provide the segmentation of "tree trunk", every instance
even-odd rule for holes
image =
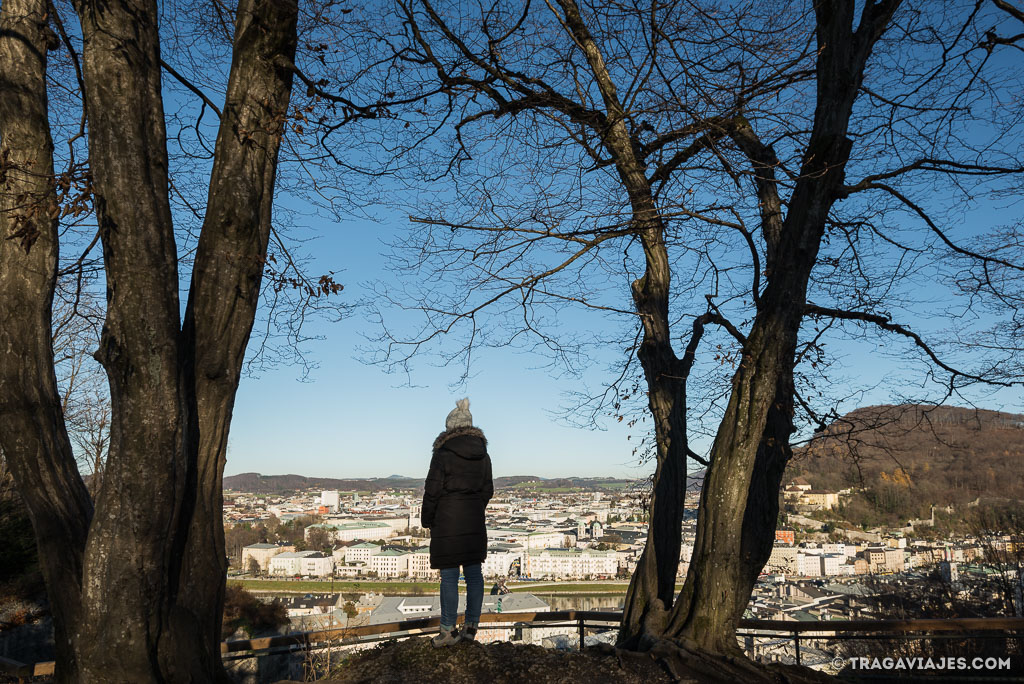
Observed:
[[[887,25],[900,0],[865,3],[858,29],[853,30],[854,2],[847,0],[816,5],[818,56],[816,75],[818,93],[813,127],[798,180],[779,231],[771,223],[781,208],[766,200],[765,187],[775,182],[762,168],[763,156],[753,157],[768,255],[768,280],[733,383],[731,396],[712,448],[711,463],[702,492],[694,552],[689,572],[667,634],[699,650],[722,655],[741,655],[734,632],[770,548],[777,509],[778,488],[789,452],[788,438],[792,431],[792,384],[797,336],[806,301],[808,281],[817,257],[828,214],[842,184],[852,142],[846,137],[852,110],[873,45]]]
[[[685,497],[687,448],[685,398],[685,372],[672,347],[669,314],[671,271],[665,239],[665,225],[657,206],[645,169],[625,123],[624,110],[599,48],[583,19],[575,0],[558,0],[565,14],[566,26],[585,55],[606,108],[606,130],[602,131],[604,142],[614,159],[616,170],[629,198],[632,224],[643,246],[646,266],[644,276],[632,284],[633,300],[643,328],[643,335],[638,355],[647,380],[649,405],[654,419],[657,462],[649,508],[650,518],[648,539],[628,590],[618,640],[620,645],[636,648],[649,644],[663,632],[672,603],[680,554],[683,506]]]
[[[793,411],[794,393],[792,367],[782,368],[777,385],[775,398],[768,410],[765,430],[756,455],[743,521],[740,556],[741,572],[746,584],[740,586],[736,594],[739,604],[732,611],[741,617],[745,610],[757,579],[769,558],[775,541],[775,533],[779,511],[779,493],[786,467],[792,455],[792,449],[789,440],[793,430]]]
[[[110,297],[100,357],[109,372],[114,415],[105,480],[87,553],[86,617],[109,616],[83,625],[81,649],[89,672],[123,681],[224,681],[219,649],[225,568],[221,489],[229,423],[243,360],[256,309],[269,234],[277,155],[287,113],[296,40],[296,3],[244,0],[238,8],[233,59],[203,229],[200,238],[184,325],[179,329],[176,256],[169,208],[155,4],[79,4],[85,44],[84,61],[90,124],[90,145]],[[118,628],[111,635],[109,615],[113,614]]]
[[[102,241],[107,285],[107,314],[97,358],[107,371],[112,407],[111,433],[107,464],[85,553],[83,616],[76,633],[81,667],[86,679],[129,682],[205,681],[192,665],[197,648],[187,617],[175,609],[192,489],[186,464],[192,429],[181,364],[177,255],[168,196],[168,163],[162,103],[157,7],[151,0],[76,3],[83,32],[83,70],[95,208]]]
[[[647,250],[647,270],[644,277],[633,284],[633,296],[644,330],[638,356],[643,368],[648,388],[648,403],[654,418],[657,462],[649,507],[649,527],[648,538],[627,591],[618,640],[620,646],[632,649],[642,648],[664,631],[675,594],[675,583],[680,555],[682,522],[687,472],[686,463],[687,448],[686,429],[685,375],[670,343],[668,317],[668,295],[670,276],[660,225],[653,232],[652,248]]]
[[[221,611],[209,611],[209,605],[222,606],[227,565],[223,529],[222,484],[230,422],[246,349],[255,317],[270,232],[277,158],[291,91],[292,73],[290,66],[296,49],[297,4],[291,0],[242,0],[237,11],[232,65],[218,137],[205,219],[198,244],[184,326],[188,377],[193,381],[199,433],[198,447],[192,466],[196,471],[196,502],[188,537],[180,603],[195,617],[209,649],[201,655],[214,669],[220,670]]]
[[[80,592],[85,539],[93,510],[89,495],[78,473],[64,421],[53,363],[51,311],[58,259],[57,204],[53,175],[53,145],[49,130],[45,79],[46,55],[52,34],[47,26],[45,0],[4,0],[0,13],[0,303],[0,445],[31,516],[46,585],[62,589],[50,592],[58,666],[54,676],[57,682],[72,682],[79,676],[71,631],[81,618]]]
[[[107,316],[97,357],[107,371],[111,397],[110,442],[95,514],[73,460],[55,380],[50,323],[57,259],[57,225],[45,88],[46,6],[42,0],[11,0],[4,3],[0,39],[0,129],[4,145],[0,163],[2,190],[0,284],[4,305],[0,330],[0,439],[32,516],[56,622],[58,679],[130,682],[225,681],[219,646],[225,570],[221,488],[228,429],[246,347],[254,319],[269,236],[278,150],[287,116],[297,38],[297,4],[290,0],[242,0],[238,9],[232,66],[211,181],[207,215],[199,242],[184,328],[179,317],[177,254],[170,211],[156,4],[150,0],[76,3],[83,34],[83,69],[95,203],[107,278]]]
[[[742,539],[747,499],[751,489],[753,468],[767,425],[767,410],[775,400],[778,381],[793,356],[785,353],[794,347],[799,319],[786,321],[766,317],[756,322],[733,383],[733,390],[711,451],[711,462],[703,483],[696,537],[690,568],[668,630],[672,636],[682,637],[702,651],[726,655],[740,655],[733,631],[750,596],[747,586],[748,565],[744,563]]]

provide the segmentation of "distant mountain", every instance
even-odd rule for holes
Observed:
[[[293,474],[281,475],[264,475],[257,473],[245,473],[225,477],[223,487],[235,491],[251,493],[265,493],[282,494],[291,492],[311,490],[370,491],[379,491],[389,489],[413,489],[422,488],[424,480],[394,475],[386,478],[350,479],[311,477]]]
[[[832,423],[806,447],[795,452],[783,483],[802,475],[813,488],[835,490],[851,487],[859,490],[848,507],[847,517],[858,517],[868,524],[927,516],[931,506],[962,506],[979,498],[1012,501],[1024,500],[1024,416],[990,410],[912,405],[881,405],[857,409]]]
[[[642,483],[634,480],[603,477],[582,477],[544,478],[533,476],[513,476],[495,479],[495,489],[511,489],[524,492],[532,491],[557,492],[572,490],[591,491],[621,491]]]
[[[706,468],[699,469],[701,470],[689,472],[687,476],[687,491],[699,491],[702,486],[704,478],[706,474]]]
[[[511,487],[524,482],[540,481],[544,479],[542,478],[530,475],[531,476],[506,476],[494,478],[494,485],[496,489],[502,489]]]
[[[380,491],[390,489],[400,489],[423,490],[424,479],[393,475],[383,478],[351,478],[347,479],[312,477],[292,474],[284,475],[264,475],[257,473],[245,473],[224,477],[224,489],[241,492],[269,494],[282,494],[301,491],[318,490],[361,491]],[[597,491],[621,489],[633,484],[632,480],[609,478],[583,478],[579,477],[563,478],[543,478],[535,476],[506,476],[494,478],[495,489],[530,489],[530,483],[536,483],[536,488],[547,490],[562,488],[572,488]]]

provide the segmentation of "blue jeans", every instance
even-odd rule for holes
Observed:
[[[460,574],[460,567],[440,569],[441,578],[440,589],[441,623],[442,628],[451,628],[455,625],[458,613],[458,582]],[[466,623],[479,623],[483,597],[484,583],[480,564],[462,566],[466,582],[467,597],[466,608]]]

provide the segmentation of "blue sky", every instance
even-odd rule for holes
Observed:
[[[236,401],[226,473],[300,474],[327,477],[424,476],[430,459],[430,447],[458,397],[469,396],[475,423],[486,432],[495,475],[646,477],[649,471],[632,452],[641,432],[609,418],[601,430],[573,428],[557,418],[571,402],[565,393],[582,389],[582,380],[553,378],[545,357],[509,349],[482,349],[476,353],[470,377],[461,385],[462,366],[441,367],[435,357],[417,359],[410,374],[392,373],[366,362],[367,337],[377,331],[358,309],[349,317],[335,324],[317,320],[310,329],[325,338],[308,344],[310,359],[318,365],[304,378],[296,366],[283,366],[243,378]],[[309,251],[316,256],[310,272],[341,269],[337,276],[347,301],[361,301],[373,280],[386,278],[385,242],[405,227],[400,216],[378,223],[355,219],[339,224],[309,224],[309,234],[317,236]],[[599,362],[591,379],[595,386],[604,376]]]
[[[572,402],[567,393],[598,389],[613,376],[609,368],[622,349],[595,350],[582,377],[553,377],[546,356],[512,348],[476,349],[470,378],[460,385],[461,365],[439,366],[436,355],[415,358],[410,376],[386,373],[382,367],[366,364],[368,339],[379,332],[358,306],[340,322],[310,321],[305,330],[322,338],[305,346],[308,357],[318,365],[306,377],[294,366],[272,368],[242,380],[235,407],[226,473],[298,474],[333,477],[422,476],[427,469],[431,443],[457,398],[469,395],[476,423],[487,432],[496,475],[593,476],[645,477],[651,472],[651,465],[638,466],[633,447],[644,434],[643,424],[630,428],[609,418],[597,429],[573,428],[556,417]],[[303,247],[312,257],[307,273],[336,272],[336,280],[345,285],[342,300],[355,305],[373,296],[374,282],[394,282],[386,261],[387,244],[411,229],[404,212],[392,207],[416,205],[412,199],[391,197],[391,209],[365,202],[360,217],[335,217],[309,209],[295,196],[280,195],[279,207],[296,211],[297,236],[313,239]],[[851,389],[862,389],[842,402],[841,411],[919,393],[920,366],[906,360],[909,345],[893,338],[870,335],[858,340],[831,335],[825,338],[841,366],[830,377],[829,390],[842,397]],[[934,196],[933,202],[948,219],[952,237],[966,246],[980,234],[1020,218],[1020,202],[1003,200],[1002,210],[977,198],[973,206],[943,205],[946,198]],[[943,311],[949,291],[913,291],[918,306],[910,311],[893,310],[897,319],[923,332],[939,332],[949,324]],[[1024,411],[1019,390],[967,395],[984,408]],[[564,330],[599,331],[603,318],[569,310],[556,315]],[[917,219],[895,212],[884,219],[894,235],[927,235]],[[606,292],[628,308],[628,293],[623,282],[611,282]],[[418,190],[446,200],[450,189],[441,183]],[[695,437],[692,446],[698,452],[707,452],[709,438]],[[383,185],[384,195],[406,192],[397,185]],[[695,395],[703,390],[699,373],[690,383]],[[928,270],[914,274],[923,283],[931,281]],[[849,178],[866,175],[851,163]],[[513,178],[506,182],[523,193],[526,189]],[[358,195],[358,180],[346,191]],[[840,262],[839,278],[849,274]],[[880,259],[890,259],[883,244]],[[922,394],[934,398],[934,386]]]
[[[458,397],[469,396],[475,421],[488,435],[495,475],[647,477],[652,466],[639,464],[632,450],[644,433],[642,423],[632,428],[607,417],[598,430],[572,427],[559,417],[572,400],[566,393],[596,388],[610,376],[605,366],[608,359],[595,358],[593,371],[582,379],[552,377],[546,356],[509,349],[480,349],[476,354],[470,378],[460,385],[461,366],[440,367],[435,356],[416,358],[410,375],[386,373],[382,367],[366,363],[364,350],[376,329],[358,309],[336,324],[316,320],[309,329],[324,338],[307,344],[310,359],[318,365],[304,378],[296,366],[281,366],[243,379],[237,397],[225,473],[297,474],[327,477],[382,477],[394,474],[422,478],[428,465],[431,445]],[[356,302],[368,294],[371,281],[387,278],[385,243],[407,227],[399,215],[376,223],[362,218],[336,223],[312,221],[305,228],[314,239],[309,248],[315,259],[309,272],[336,270],[347,301]],[[913,392],[915,387],[890,381],[901,374],[902,361],[891,353],[892,338],[837,342],[843,367],[835,374],[838,383],[881,385],[844,403],[843,410],[892,401],[900,391]],[[985,409],[1024,411],[1019,389],[971,396]],[[694,448],[705,453],[710,440],[697,439]],[[981,227],[987,212],[976,217]]]

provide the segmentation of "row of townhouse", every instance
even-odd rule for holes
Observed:
[[[366,575],[372,573],[378,577],[384,578],[407,577],[421,579],[434,579],[439,577],[438,571],[430,568],[429,559],[429,547],[425,546],[413,549],[384,548],[369,541],[357,544],[335,549],[332,554],[335,560],[336,574],[354,576]]]
[[[244,570],[248,571],[251,561],[255,561],[261,572],[268,572],[271,558],[282,553],[295,551],[294,545],[284,544],[259,543],[243,547],[241,559],[242,567]]]
[[[838,543],[839,544],[826,544],[821,547],[797,547],[777,544],[773,549],[763,571],[769,574],[781,574],[807,577],[828,576],[844,576],[898,572],[903,572],[906,568],[906,556],[910,554],[902,548],[876,547],[861,548],[854,545]]]
[[[382,521],[367,521],[329,522],[310,525],[305,528],[304,537],[308,541],[312,532],[317,529],[324,530],[330,542],[346,542],[371,539],[388,539],[395,536],[405,528],[400,528],[400,522]]]
[[[373,542],[362,542],[337,548],[329,555],[316,551],[296,551],[291,547],[262,544],[244,548],[243,556],[265,559],[260,568],[272,576],[358,577],[372,575],[382,578],[409,577],[419,579],[436,579],[440,573],[430,567],[429,545],[413,549],[387,548]],[[538,579],[576,579],[614,576],[623,560],[623,554],[613,549],[601,550],[589,548],[529,548],[522,544],[496,543],[490,546],[482,568],[485,577],[523,576]]]
[[[579,578],[599,576],[614,576],[619,566],[619,555],[615,550],[573,549],[554,548],[544,549],[529,549],[519,544],[495,544],[489,547],[487,556],[481,568],[484,577],[501,577],[521,575],[533,578]],[[337,567],[347,569],[347,573],[355,575],[373,572],[379,577],[437,578],[439,572],[429,567],[429,546],[410,551],[397,549],[382,550],[375,544],[366,543],[335,550]]]

